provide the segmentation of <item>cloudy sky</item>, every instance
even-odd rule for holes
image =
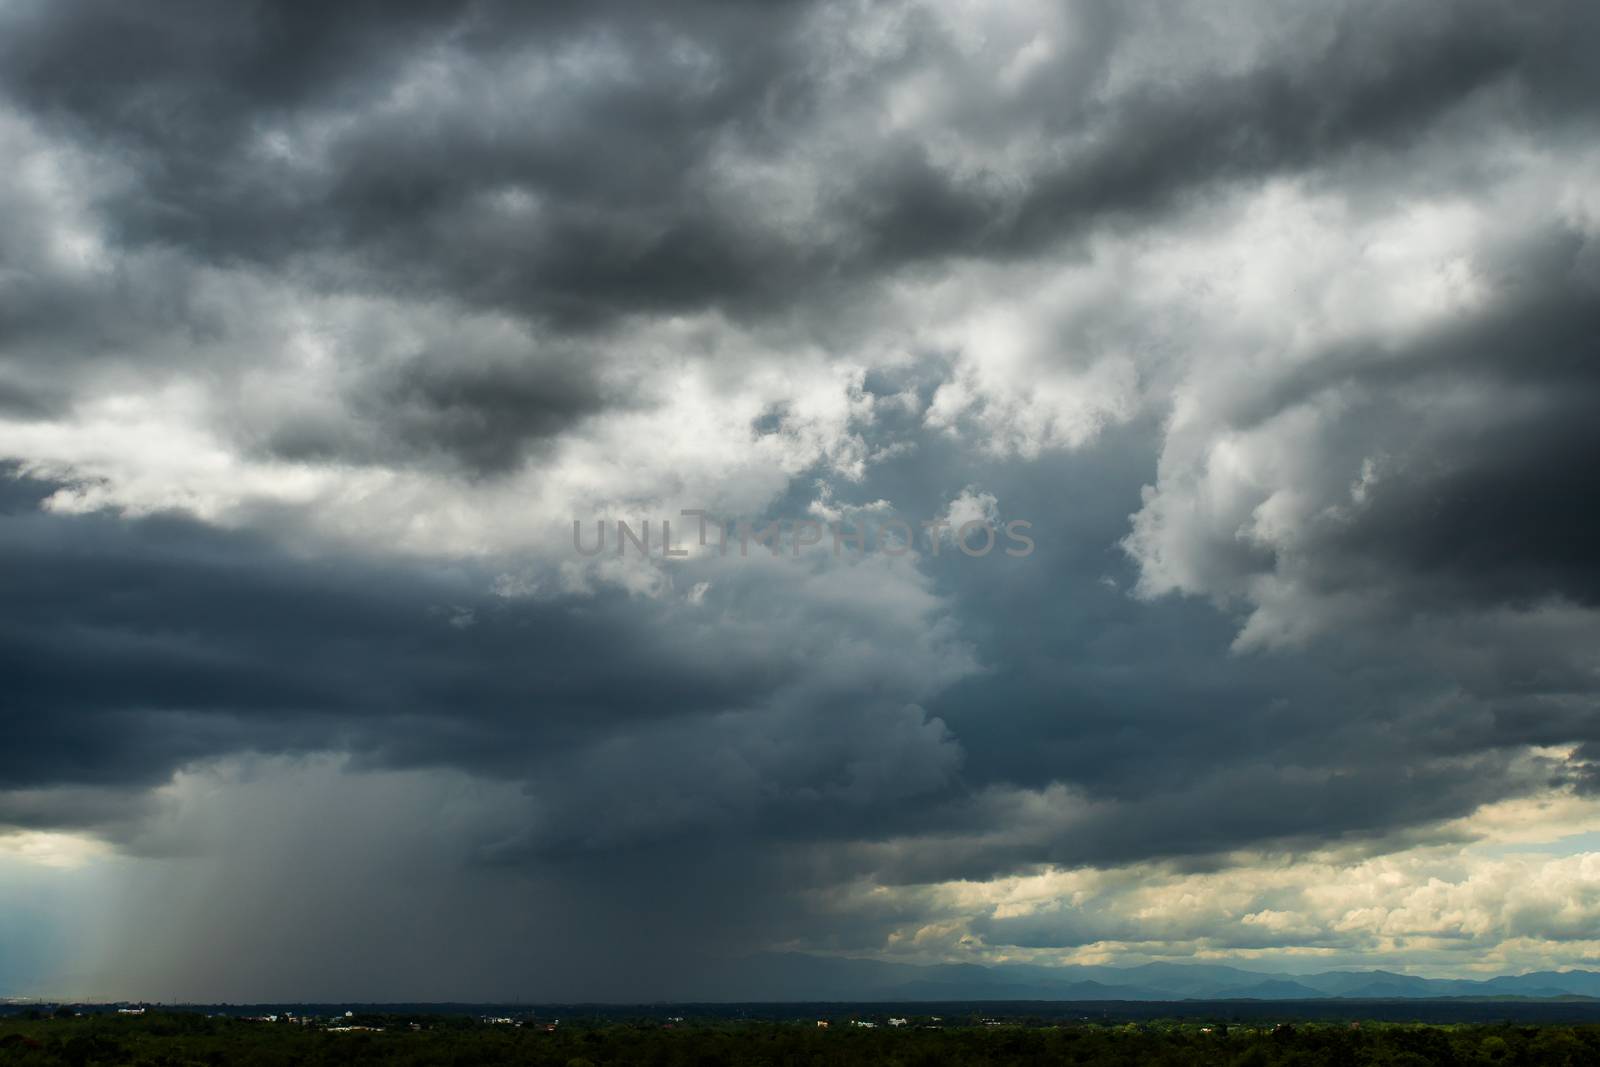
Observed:
[[[1589,2],[1052,2],[247,4],[0,1],[0,993],[205,998],[663,997],[735,957],[788,950],[921,962],[1226,960],[1286,971],[1362,965],[1454,976],[1600,963],[1600,65],[1600,8]],[[1030,522],[1031,554],[968,556],[936,529],[905,551],[699,547],[686,508],[753,523]],[[651,523],[652,554],[574,551],[572,521]],[[662,556],[661,519],[689,554]]]

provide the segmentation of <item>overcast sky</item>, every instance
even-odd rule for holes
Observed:
[[[1371,965],[1448,976],[1600,963],[1600,7],[1587,0],[1097,2],[144,4],[0,0],[0,992],[211,999],[667,996],[733,957],[784,949],[920,962],[1230,960],[1283,971]],[[753,522],[1027,521],[1034,551],[968,556],[937,530],[908,551],[722,552],[696,544],[685,508]],[[575,552],[572,523],[650,522],[652,555]],[[662,556],[661,519],[688,556]]]

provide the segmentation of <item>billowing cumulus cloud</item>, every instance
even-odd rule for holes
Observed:
[[[1600,216],[1593,5],[1175,4],[652,4],[64,5],[16,0],[0,12],[0,428],[1,884],[17,887],[0,987],[208,996],[662,996],[742,955],[783,948],[891,957],[1088,964],[1188,959],[1317,960],[1465,973],[1592,961],[1600,626],[1595,477]],[[1033,551],[966,553],[952,535],[964,522],[1023,523]],[[113,904],[123,933],[71,931],[61,908]],[[191,902],[184,929],[160,925],[175,893]],[[621,542],[617,520],[651,536],[648,556]],[[246,982],[204,944],[256,961]],[[738,538],[778,522],[777,553]]]

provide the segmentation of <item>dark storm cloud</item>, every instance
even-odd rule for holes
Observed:
[[[1342,411],[1323,444],[1331,468],[1355,480],[1366,456],[1373,476],[1357,503],[1328,511],[1301,532],[1305,568],[1296,577],[1318,593],[1380,589],[1397,616],[1445,612],[1463,606],[1528,608],[1553,598],[1593,607],[1599,594],[1600,476],[1585,458],[1599,453],[1600,365],[1594,345],[1600,331],[1600,279],[1588,263],[1592,253],[1580,232],[1557,225],[1484,249],[1473,268],[1501,287],[1486,307],[1447,318],[1403,342],[1382,335],[1339,344],[1264,387],[1248,384],[1229,424],[1238,431],[1267,430],[1272,419],[1320,402],[1337,401]],[[1240,568],[1269,571],[1280,562],[1271,552],[1236,544],[1218,549],[1234,556]],[[1476,398],[1465,413],[1451,410],[1463,394]]]
[[[1147,223],[1221,183],[1350,162],[1405,161],[1431,150],[1430,131],[1449,144],[1471,136],[1445,120],[1499,91],[1517,120],[1540,125],[1586,119],[1586,66],[1574,49],[1594,14],[1584,5],[1468,5],[1454,15],[1358,5],[1309,22],[1304,35],[1242,70],[1194,70],[1109,93],[1102,88],[1110,65],[1144,47],[1131,14],[1101,3],[1076,8],[1068,54],[1004,93],[995,87],[991,60],[968,55],[929,12],[902,15],[887,46],[853,57],[812,5],[690,5],[667,18],[648,5],[411,4],[378,9],[262,4],[238,7],[14,4],[4,16],[0,85],[20,112],[106,166],[94,205],[118,251],[141,255],[112,286],[32,272],[0,307],[0,332],[30,364],[98,353],[169,363],[208,362],[205,342],[233,338],[253,308],[192,304],[193,269],[211,263],[281,272],[317,290],[455,301],[573,329],[644,313],[719,308],[749,316],[853,299],[898,268],[951,256],[1030,256],[1119,219]],[[614,357],[577,343],[551,359],[532,341],[525,352],[456,370],[448,353],[425,353],[413,367],[352,385],[342,414],[287,419],[252,442],[290,458],[447,462],[477,475],[516,469],[543,439],[624,398],[594,385],[594,367]],[[929,123],[869,136],[892,80],[936,70],[960,95]],[[790,226],[771,221],[750,179],[730,177],[755,162],[816,198],[812,217]],[[4,390],[28,410],[58,410],[67,400],[24,372]],[[977,167],[941,158],[939,140],[959,143]],[[1002,163],[1039,139],[1065,149]],[[1154,21],[1158,34],[1184,32],[1169,12]],[[5,253],[18,264],[30,257],[27,241]]]
[[[222,533],[177,517],[54,516],[36,509],[53,485],[15,481],[2,532],[8,557],[4,648],[12,722],[0,782],[7,790],[148,788],[188,763],[238,752],[351,751],[365,767],[435,766],[536,783],[541,817],[484,855],[500,862],[643,844],[700,827],[788,842],[964,833],[968,844],[913,851],[875,870],[884,878],[987,877],[1049,861],[1071,865],[1210,852],[1309,835],[1381,834],[1420,820],[1461,815],[1508,788],[1496,758],[1472,754],[1528,742],[1528,726],[1463,742],[1461,717],[1436,736],[1426,718],[1398,711],[1409,692],[1392,677],[1364,686],[1341,682],[1337,666],[1247,663],[1225,657],[1227,620],[1207,620],[1203,608],[1173,616],[1127,601],[1096,580],[1123,505],[1114,493],[1062,497],[1063,511],[1035,517],[1062,535],[1055,552],[982,572],[951,560],[942,568],[989,670],[930,705],[956,735],[917,711],[883,708],[849,676],[819,677],[785,646],[813,647],[803,628],[840,629],[851,657],[901,654],[842,615],[743,607],[733,630],[677,617],[668,608],[617,596],[512,601],[483,594],[488,578],[467,568],[400,568],[343,557],[301,561],[250,535]],[[1104,811],[1056,824],[1012,811],[989,787],[1043,788],[1066,781]],[[5,814],[12,823],[107,817],[104,803],[81,809],[71,791]],[[755,597],[775,595],[759,573],[723,575]],[[1074,460],[1080,479],[1112,477]],[[1197,807],[1209,813],[1203,834],[1191,822]],[[1374,749],[1373,729],[1387,731],[1391,743]],[[880,687],[894,674],[868,667]]]
[[[238,749],[311,750],[348,744],[384,749],[400,760],[455,759],[482,768],[514,769],[529,750],[567,733],[585,735],[633,716],[711,712],[759,700],[794,668],[779,661],[717,663],[711,652],[680,644],[670,632],[645,641],[651,622],[614,599],[534,605],[486,596],[487,579],[452,569],[400,571],[346,557],[303,562],[248,536],[219,532],[177,516],[124,521],[104,516],[58,517],[36,511],[37,497],[5,515],[0,532],[6,547],[4,646],[12,741],[0,761],[0,781],[11,788],[58,784],[149,784],[163,780],[185,761]]]
[[[642,7],[613,20],[605,6],[424,5],[393,12],[321,12],[312,6],[270,4],[224,12],[201,4],[182,11],[132,12],[113,6],[66,11],[45,5],[10,12],[5,62],[13,98],[81,133],[135,171],[134,187],[106,204],[113,227],[130,243],[176,243],[209,260],[279,260],[292,253],[335,249],[356,253],[381,287],[396,282],[449,289],[478,302],[581,313],[591,305],[673,304],[758,282],[767,263],[694,187],[705,150],[719,126],[759,120],[774,105],[793,62],[776,53],[790,19],[785,5],[683,9],[668,23]],[[514,77],[520,62],[553,62],[561,49],[602,51],[619,48],[628,71],[590,81],[579,54],[540,94],[495,105],[482,97],[433,96],[425,87],[409,106],[373,113],[412,63],[441,48],[470,91],[490,88],[493,73]],[[259,157],[259,138],[277,123],[338,121],[346,113],[362,121],[334,134],[322,160],[309,167]],[[552,201],[536,229],[485,210],[483,198],[509,189]],[[684,43],[710,50],[716,77],[708,80],[682,53]]]
[[[1418,131],[1496,86],[1513,92],[1533,122],[1584,113],[1586,66],[1574,49],[1593,13],[1584,5],[1470,5],[1450,14],[1358,5],[1308,29],[1307,39],[1245,71],[1192,73],[1107,95],[1095,83],[1113,57],[1140,47],[1114,6],[1084,5],[1072,55],[1008,94],[924,12],[902,18],[894,45],[848,69],[844,94],[829,80],[832,40],[818,38],[808,5],[693,5],[666,19],[649,6],[411,5],[383,14],[282,5],[131,10],[114,5],[18,5],[8,14],[4,64],[11,99],[129,168],[132,182],[101,205],[124,243],[177,245],[209,261],[279,263],[292,254],[334,253],[347,258],[345,284],[452,294],[474,304],[575,321],[660,309],[780,307],[924,258],[1034,251],[1121,214],[1139,217],[1214,182],[1307,167],[1359,149],[1407,154]],[[933,68],[970,94],[932,129],[911,128],[850,146],[842,168],[827,160],[818,220],[846,237],[824,247],[808,232],[781,232],[713,190],[728,153],[782,167],[844,152],[828,124],[865,122],[889,79]],[[1042,136],[1070,147],[1012,173],[997,160],[1008,148]],[[932,134],[952,135],[981,159],[976,177],[934,157]],[[287,157],[263,153],[274,132],[288,139]],[[504,198],[525,198],[528,212],[504,211]]]
[[[1557,786],[1594,790],[1597,732],[1589,609],[1599,603],[1594,245],[1576,208],[1485,240],[1472,265],[1495,295],[1396,339],[1386,324],[1264,369],[1224,359],[1257,343],[1181,318],[1146,335],[1135,320],[1158,313],[1113,290],[1046,329],[1038,364],[1014,369],[1020,396],[1093,390],[1050,378],[1091,350],[1128,349],[1152,395],[1234,376],[1195,454],[1250,433],[1305,463],[1289,487],[1325,504],[1278,546],[1240,535],[1254,508],[1172,539],[1205,564],[1185,600],[1130,597],[1153,558],[1127,537],[1130,516],[1187,487],[1164,481],[1182,427],[1164,394],[1078,450],[1017,459],[992,396],[951,436],[930,427],[929,405],[982,354],[915,342],[902,362],[859,370],[847,428],[873,458],[856,478],[810,458],[773,476],[775,514],[888,500],[906,517],[937,517],[970,487],[1034,523],[1039,549],[1029,560],[924,558],[899,569],[772,561],[664,569],[666,590],[572,580],[548,557],[536,591],[507,592],[517,560],[408,558],[362,528],[342,547],[284,532],[368,490],[337,482],[307,506],[223,508],[237,530],[178,514],[64,513],[43,503],[73,485],[70,461],[35,460],[89,403],[183,384],[207,393],[224,442],[284,478],[349,466],[376,477],[460,475],[474,492],[528,478],[604,417],[651,409],[683,368],[740,383],[799,348],[900,350],[907,330],[890,305],[943,268],[1004,270],[1093,261],[1092,238],[1183,243],[1225,197],[1288,176],[1374,213],[1419,190],[1469,202],[1510,164],[1499,148],[1522,137],[1559,156],[1593,134],[1597,9],[1574,3],[1346,6],[1245,19],[1232,50],[1173,8],[1083,3],[1045,62],[1007,81],[1029,35],[988,52],[932,11],[785,4],[640,4],[170,5],[12,3],[0,15],[0,91],[29,162],[0,180],[0,413],[17,435],[1,442],[0,547],[0,827],[83,828],[155,854],[151,789],[251,753],[298,783],[276,758],[335,752],[349,761],[311,782],[330,806],[366,788],[412,797],[403,814],[349,815],[349,836],[382,840],[373,885],[442,857],[395,921],[427,921],[457,866],[543,880],[530,898],[577,919],[557,940],[597,991],[616,991],[584,937],[672,961],[646,943],[672,925],[674,953],[721,924],[730,945],[778,940],[876,948],[889,925],[915,923],[917,900],[819,918],[794,901],[866,879],[894,885],[1160,859],[1199,869],[1238,849],[1419,841],[1486,803]],[[1346,595],[1382,601],[1323,643],[1266,654],[1232,648],[1269,579],[1282,579],[1295,618],[1320,618]],[[1055,947],[1139,932],[1112,914],[979,923],[994,943]],[[459,834],[435,833],[412,770],[503,786]],[[336,865],[337,849],[284,840],[231,873],[211,921],[225,929],[278,856]],[[809,416],[798,385],[717,449],[756,448]],[[678,333],[678,315],[711,310],[750,345]],[[1273,427],[1324,402],[1334,413],[1307,438],[1272,438]],[[464,898],[518,907],[511,881]],[[1575,759],[1525,758],[1531,746],[1580,745]],[[1159,516],[1182,528],[1201,505]]]
[[[342,398],[344,407],[334,415],[289,417],[275,427],[261,444],[268,453],[292,460],[328,460],[423,467],[442,457],[448,467],[483,477],[518,470],[533,452],[593,413],[631,403],[625,394],[609,391],[593,376],[600,358],[592,353],[571,352],[530,357],[528,350],[513,349],[501,355],[462,351],[423,351],[394,366],[376,369],[355,379]]]
[[[1410,624],[1383,623],[1302,654],[1230,654],[1240,619],[1203,602],[1144,604],[1125,595],[1137,572],[1116,546],[1155,462],[1149,428],[1136,423],[1107,432],[1092,448],[1022,466],[925,439],[917,453],[876,464],[853,494],[933,511],[965,484],[981,485],[999,497],[1002,518],[1027,515],[1042,545],[1030,559],[986,568],[958,556],[929,563],[986,670],[954,682],[927,704],[962,745],[965,792],[944,802],[920,797],[897,842],[841,861],[842,870],[907,883],[1020,872],[1046,862],[1068,866],[1129,863],[1152,857],[1202,858],[1269,842],[1297,850],[1332,841],[1381,841],[1430,823],[1466,816],[1483,804],[1544,787],[1553,776],[1580,772],[1581,765],[1520,766],[1514,758],[1527,745],[1564,745],[1596,739],[1595,684],[1583,651],[1585,637],[1461,621],[1443,627],[1436,613]],[[1452,537],[1500,544],[1507,570],[1452,570],[1450,596],[1426,595],[1428,569],[1422,562],[1391,558],[1396,544],[1379,545],[1359,556],[1394,584],[1419,582],[1406,609],[1432,613],[1461,602],[1500,604],[1510,582],[1518,603],[1553,588],[1576,596],[1588,570],[1482,526],[1488,513]],[[1532,461],[1510,500],[1538,493],[1540,470],[1581,471],[1544,455]],[[1581,522],[1576,513],[1547,516],[1546,537]],[[1488,448],[1462,464],[1490,469]]]
[[[15,386],[0,384],[0,413],[26,418],[42,416],[58,406],[49,399]]]
[[[893,659],[916,651],[888,647],[893,635],[872,618],[809,614],[803,603],[751,614],[731,599],[725,616],[689,613],[615,592],[534,599],[491,596],[492,575],[470,567],[399,567],[342,555],[300,559],[253,535],[218,531],[181,517],[54,516],[37,509],[50,484],[10,479],[0,535],[10,565],[0,581],[8,611],[0,628],[9,742],[0,758],[0,822],[74,821],[82,788],[135,789],[161,784],[187,764],[232,753],[347,752],[367,768],[445,767],[530,784],[544,815],[497,855],[629,844],[707,826],[808,826],[805,836],[836,833],[874,807],[945,789],[960,755],[942,726],[907,704],[922,683]],[[742,582],[753,595],[770,593],[757,574]],[[57,788],[54,806],[28,792]],[[817,674],[829,657],[851,660]]]
[[[1335,542],[1350,568],[1380,566],[1405,576],[1417,588],[1421,607],[1443,595],[1525,607],[1553,595],[1591,606],[1600,601],[1600,561],[1592,550],[1600,534],[1600,475],[1578,457],[1600,454],[1600,432],[1592,419],[1600,396],[1579,394],[1553,398],[1535,424],[1488,427],[1452,451],[1450,466],[1412,479],[1402,475],[1374,496],[1369,519]]]
[[[1365,385],[1375,390],[1444,390],[1467,382],[1512,397],[1535,395],[1535,403],[1513,402],[1439,435],[1388,477],[1381,476],[1358,520],[1331,535],[1324,558],[1330,570],[1376,570],[1415,588],[1421,606],[1452,596],[1487,603],[1526,605],[1553,596],[1592,606],[1600,601],[1600,560],[1593,548],[1600,540],[1600,476],[1584,457],[1600,454],[1600,432],[1593,415],[1600,406],[1600,362],[1595,359],[1595,338],[1600,335],[1599,286],[1573,280],[1574,262],[1570,255],[1527,281],[1527,297],[1498,313],[1430,341],[1421,360],[1401,360],[1397,372],[1375,371]]]

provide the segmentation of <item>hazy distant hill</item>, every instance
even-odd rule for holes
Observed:
[[[902,1000],[907,1001],[1005,1000],[1142,1001],[1199,999],[1304,1000],[1323,998],[1372,999],[1468,997],[1600,997],[1600,971],[1546,971],[1480,980],[1432,979],[1377,970],[1286,975],[1208,964],[1153,964],[1123,968],[954,964],[926,966],[795,954],[768,954],[739,960],[707,977],[692,999],[754,1001]]]
[[[1267,980],[1250,985],[1220,991],[1217,995],[1225,998],[1281,1000],[1286,999],[1294,1000],[1318,998],[1329,995],[1314,988],[1290,979],[1279,978]]]

